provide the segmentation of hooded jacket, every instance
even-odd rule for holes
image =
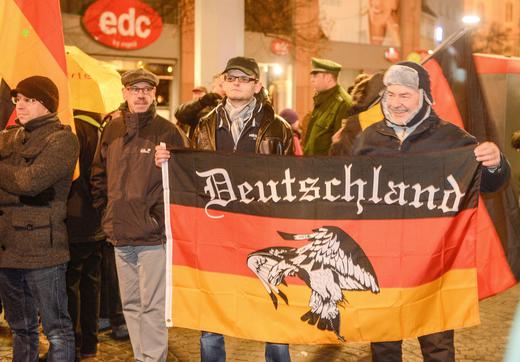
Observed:
[[[65,222],[67,197],[69,192],[75,165],[79,152],[79,142],[69,127],[61,124],[55,113],[34,119],[23,125],[0,132],[0,268],[34,269],[58,265],[69,261],[69,249]]]
[[[188,139],[174,124],[156,114],[154,105],[148,111],[141,113],[131,113],[124,102],[121,108],[122,115],[111,120],[104,129],[92,163],[91,178],[93,205],[102,216],[102,226],[108,240],[116,246],[135,245],[158,245],[164,242],[164,210],[161,170],[154,165],[155,146],[162,142],[179,148],[188,147]]]

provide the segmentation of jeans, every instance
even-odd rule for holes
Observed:
[[[50,344],[47,361],[72,362],[75,357],[75,345],[73,327],[67,309],[67,298],[65,281],[66,264],[36,269],[20,269],[0,268],[0,298],[3,302],[5,310],[5,316],[13,334],[13,362],[37,361],[39,348],[38,311],[40,315],[44,332]]]
[[[80,242],[78,243],[71,243],[69,247],[70,253],[70,260],[68,266],[66,275],[68,302],[68,308],[75,332],[76,338],[76,347],[77,353],[86,354],[95,354],[97,350],[97,346],[98,340],[97,336],[98,328],[97,323],[99,311],[101,258],[101,242]]]
[[[225,344],[223,335],[215,333],[207,332],[202,331],[200,339],[200,344],[201,362],[225,362],[226,360]],[[265,349],[265,358],[266,362],[290,362],[291,358],[289,352],[288,344],[277,344],[266,342]]]

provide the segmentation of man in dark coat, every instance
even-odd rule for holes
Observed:
[[[368,127],[355,142],[353,148],[353,155],[382,155],[405,156],[411,153],[430,152],[472,145],[476,146],[474,152],[477,161],[481,162],[482,168],[481,191],[486,192],[496,191],[506,183],[510,176],[510,168],[508,162],[494,143],[486,142],[477,145],[476,139],[460,128],[439,118],[431,107],[433,100],[431,95],[429,75],[425,69],[418,64],[410,62],[401,62],[389,68],[382,81],[386,87],[381,104],[385,119]],[[454,338],[453,330],[418,337],[425,361],[441,361],[446,362],[455,361]],[[373,361],[393,362],[402,360],[401,341],[371,343]]]
[[[224,71],[224,89],[227,96],[218,106],[199,122],[195,131],[195,148],[204,150],[269,154],[288,155],[293,155],[293,135],[289,124],[280,117],[276,115],[272,107],[265,97],[260,95],[263,86],[259,80],[259,66],[253,58],[236,57],[229,60]],[[225,361],[226,357],[224,339],[221,334],[206,332],[202,332],[201,339],[201,362],[218,362]],[[267,362],[290,362],[290,356],[287,344],[266,343],[265,356]],[[159,168],[164,161],[170,159],[170,151],[156,146],[155,162]]]
[[[155,92],[159,81],[156,75],[144,69],[139,69],[125,72],[122,77],[124,104],[120,107],[121,116],[113,119],[105,126],[93,161],[91,175],[93,205],[103,217],[102,225],[107,238],[115,247],[116,262],[124,314],[134,354],[136,361],[165,361],[167,357],[168,341],[168,331],[164,320],[165,300],[165,282],[166,264],[164,224],[164,208],[161,172],[154,166],[154,146],[163,142],[168,143],[180,148],[188,146],[188,140],[177,126],[156,114],[155,103]]]
[[[79,150],[78,140],[69,127],[62,125],[57,116],[59,97],[58,88],[48,77],[32,76],[21,81],[11,92],[18,117],[16,126],[4,131],[0,135],[0,256],[0,298],[4,304],[7,320],[13,333],[13,361],[38,361],[39,340],[38,317],[39,312],[45,334],[50,344],[47,361],[74,361],[74,335],[71,321],[67,309],[67,300],[65,276],[69,254],[65,221],[66,203]]]

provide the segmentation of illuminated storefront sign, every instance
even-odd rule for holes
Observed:
[[[154,42],[161,34],[163,25],[162,20],[155,10],[148,5],[138,0],[98,0],[87,9],[82,20],[83,25],[87,32],[97,41],[107,46],[118,49],[131,50],[143,48]]]

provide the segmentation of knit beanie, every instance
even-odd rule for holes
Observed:
[[[15,89],[11,90],[10,95],[15,98],[18,93],[22,94],[26,97],[35,99],[41,102],[49,112],[54,113],[57,111],[59,103],[59,92],[57,87],[51,79],[43,76],[31,76],[20,81]]]
[[[293,110],[289,108],[282,110],[279,115],[290,124],[294,124],[297,120],[298,122],[298,117],[297,113]]]

